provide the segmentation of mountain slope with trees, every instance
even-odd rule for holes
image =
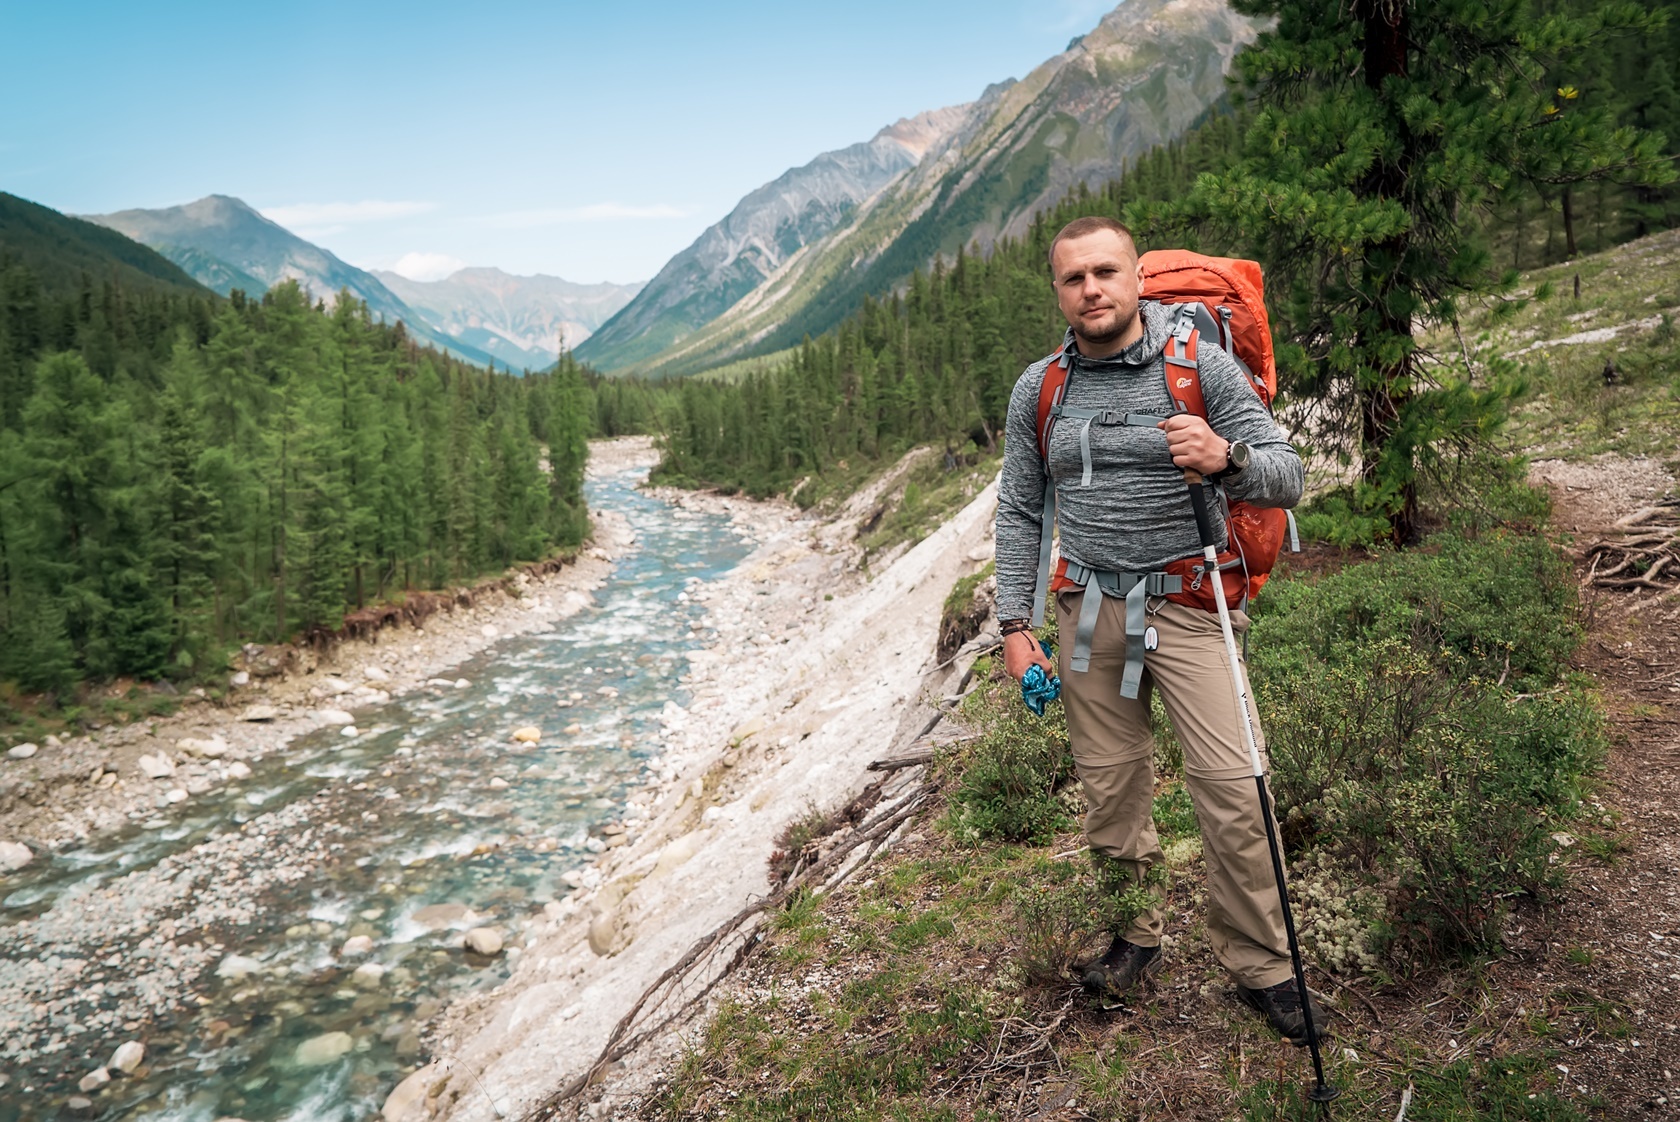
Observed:
[[[1184,134],[1222,97],[1231,58],[1254,37],[1254,25],[1220,0],[1131,0],[1105,16],[1098,26],[1019,81],[992,85],[918,161],[856,207],[830,232],[787,255],[775,272],[683,334],[653,339],[661,349],[614,361],[655,377],[690,373],[746,356],[774,352],[831,329],[859,307],[864,297],[898,287],[917,269],[973,243],[986,250],[1000,237],[1020,237],[1036,214],[1081,184],[1098,187],[1144,153]],[[597,338],[597,346],[619,330],[610,323]],[[605,355],[588,345],[581,356],[592,361]]]
[[[222,299],[186,280],[132,279],[135,259],[168,278],[173,267],[132,242],[105,260],[87,250],[90,225],[37,207],[22,237],[0,225],[0,681],[65,697],[81,679],[184,677],[215,668],[230,645],[333,632],[348,612],[416,590],[443,587],[578,544],[588,527],[580,489],[587,439],[603,406],[612,425],[648,413],[634,383],[597,402],[582,370],[567,359],[551,373],[522,378],[477,369],[416,345],[401,324],[382,323],[347,290],[325,311],[291,280],[256,298]],[[63,262],[39,247],[56,241],[72,249]]]
[[[43,287],[56,293],[78,289],[85,275],[97,281],[114,280],[136,291],[172,290],[202,294],[203,286],[177,264],[119,233],[93,223],[70,219],[51,209],[0,191],[0,245],[4,246],[5,265],[21,265],[29,269]]]
[[[912,278],[904,290],[873,298],[831,333],[809,340],[776,368],[729,382],[684,381],[658,476],[762,493],[798,489],[801,503],[825,494],[824,478],[850,478],[918,443],[944,444],[956,456],[992,446],[1003,423],[1009,392],[1023,367],[1052,350],[1064,330],[1046,281],[1045,252],[1056,229],[1075,216],[1100,213],[1132,221],[1145,246],[1182,245],[1258,258],[1265,267],[1283,370],[1279,412],[1302,442],[1353,464],[1383,458],[1382,429],[1367,433],[1358,421],[1358,376],[1348,362],[1360,332],[1350,311],[1328,318],[1320,297],[1341,299],[1322,273],[1281,267],[1310,260],[1291,238],[1354,237],[1362,227],[1350,218],[1342,228],[1271,222],[1266,208],[1304,193],[1323,174],[1294,148],[1268,154],[1282,109],[1239,100],[1234,111],[1217,114],[1179,142],[1155,150],[1097,192],[1079,192],[1041,215],[1020,239],[1002,239],[989,255],[963,250]],[[1443,260],[1455,289],[1431,297],[1430,313],[1451,331],[1458,303],[1517,301],[1508,266],[1534,267],[1608,245],[1680,222],[1680,195],[1664,170],[1680,150],[1680,130],[1666,138],[1625,130],[1676,119],[1680,101],[1661,64],[1680,52],[1680,20],[1661,21],[1669,6],[1655,5],[1656,28],[1620,35],[1609,25],[1565,52],[1525,37],[1505,112],[1520,101],[1533,142],[1507,179],[1468,182],[1454,202],[1459,242]],[[1397,456],[1352,500],[1367,521],[1344,529],[1364,538],[1389,531],[1390,503],[1424,471],[1448,476],[1455,458],[1495,428],[1515,383],[1476,357],[1472,374],[1440,365],[1469,352],[1455,343],[1431,351],[1438,382],[1403,428]],[[1313,95],[1318,114],[1298,134],[1332,153],[1331,129],[1355,97]],[[1227,196],[1265,160],[1277,161],[1273,187],[1253,195],[1245,216]],[[1556,20],[1602,20],[1595,5],[1546,6]],[[1584,130],[1599,139],[1590,144],[1555,144]],[[1641,8],[1621,13],[1638,25]],[[1341,61],[1357,72],[1358,56]]]
[[[388,323],[405,322],[410,333],[466,360],[488,367],[499,365],[490,355],[434,329],[374,275],[348,264],[268,219],[240,199],[214,194],[187,204],[159,209],[135,209],[85,217],[151,247],[189,271],[208,286],[225,295],[239,287],[253,298],[291,279],[314,298],[332,304],[342,290],[366,305],[373,316]],[[253,278],[259,287],[246,287]]]

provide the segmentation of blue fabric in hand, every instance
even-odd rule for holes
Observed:
[[[1024,703],[1037,716],[1043,716],[1048,703],[1059,697],[1061,686],[1059,676],[1047,675],[1042,665],[1034,664],[1028,668],[1021,681],[1022,695]],[[1053,657],[1053,653],[1048,645],[1039,641],[1046,657]]]

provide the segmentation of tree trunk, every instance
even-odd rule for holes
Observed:
[[[1374,487],[1381,482],[1380,464],[1385,449],[1397,428],[1400,415],[1411,395],[1410,380],[1411,346],[1405,345],[1398,360],[1381,366],[1360,390],[1362,479]],[[1408,0],[1358,0],[1356,10],[1363,24],[1363,68],[1367,88],[1380,92],[1386,79],[1407,74]],[[1404,234],[1376,247],[1376,254],[1385,260],[1381,279],[1367,287],[1377,298],[1375,334],[1380,338],[1401,340],[1409,344],[1411,329],[1409,318],[1394,315],[1387,306],[1408,247]],[[1390,534],[1398,544],[1410,544],[1420,539],[1416,491],[1409,468],[1400,488],[1399,507],[1390,513]],[[1404,194],[1405,160],[1384,163],[1365,188],[1377,198],[1394,198]],[[1367,261],[1367,278],[1376,272]]]
[[[1572,194],[1569,188],[1565,187],[1562,192],[1561,199],[1562,216],[1565,233],[1567,259],[1572,260],[1577,257],[1577,242],[1575,234],[1572,201]]]

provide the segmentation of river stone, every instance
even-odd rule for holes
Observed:
[[[92,1100],[80,1095],[72,1095],[65,1102],[69,1110],[78,1113],[88,1113],[92,1111],[94,1105]]]
[[[375,681],[382,682],[389,681],[391,676],[387,671],[377,666],[368,666],[363,669],[363,674],[364,678],[370,681]]]
[[[625,918],[617,907],[601,910],[590,924],[587,937],[590,948],[598,956],[605,957],[615,955],[626,948],[633,942],[634,934]]]
[[[209,758],[219,758],[227,752],[229,746],[221,736],[215,736],[208,739],[190,738],[183,738],[177,741],[176,747],[193,756]]]
[[[425,906],[414,912],[412,918],[414,922],[434,930],[438,930],[464,923],[471,923],[477,916],[467,905],[451,902]]]
[[[11,872],[22,869],[32,861],[34,856],[33,851],[23,843],[8,841],[0,841],[0,870]]]
[[[229,779],[238,780],[249,778],[252,774],[250,767],[242,761],[236,761],[227,766],[227,775]]]
[[[516,729],[512,734],[512,739],[517,742],[526,743],[535,743],[541,740],[542,736],[541,730],[535,726],[526,726]]]
[[[490,789],[497,790],[508,789],[509,783],[504,779],[498,776],[492,778],[487,785]]]
[[[262,963],[254,958],[233,954],[224,957],[215,970],[216,976],[227,980],[239,980],[262,970]]]
[[[481,626],[481,634],[486,638],[494,638],[498,635],[499,631],[496,625],[487,623]]]
[[[415,1107],[425,1102],[429,1085],[438,1073],[439,1065],[435,1061],[409,1074],[388,1095],[382,1107],[383,1122],[402,1122],[409,1117]]]
[[[127,1074],[132,1074],[144,1060],[145,1048],[141,1042],[131,1040],[119,1045],[107,1066]]]
[[[17,760],[28,759],[36,755],[39,749],[36,744],[29,742],[24,742],[11,747],[7,753],[9,758]]]
[[[386,968],[382,964],[369,962],[358,966],[351,976],[352,983],[363,988],[373,988],[378,986],[386,972]]]
[[[168,777],[174,774],[175,766],[168,756],[162,752],[155,755],[143,754],[138,758],[137,764],[141,772],[149,778],[156,779]]]
[[[348,692],[354,688],[350,682],[336,677],[325,677],[320,684],[321,688],[331,694],[340,694]]]
[[[350,1051],[354,1045],[354,1040],[348,1032],[337,1031],[316,1036],[299,1044],[294,1055],[294,1061],[298,1066],[307,1067],[323,1066],[333,1062]]]
[[[360,730],[355,724],[347,724],[340,729],[341,735],[347,738],[353,738],[360,735]]]
[[[364,934],[351,937],[343,945],[340,952],[341,956],[348,957],[364,955],[373,951],[374,943],[372,938]]]
[[[334,708],[323,708],[316,711],[314,716],[317,721],[326,725],[336,725],[340,726],[354,724],[354,716],[345,710]]]
[[[581,724],[577,723],[573,723],[568,725],[562,730],[564,735],[571,736],[575,736],[581,734],[582,730]]]
[[[231,675],[229,679],[229,686],[236,688],[243,687],[249,684],[251,675],[247,671],[241,670]]]
[[[245,722],[269,722],[278,718],[279,712],[275,706],[266,704],[254,704],[247,707],[240,719]]]
[[[169,804],[177,804],[186,801],[189,797],[188,791],[183,788],[176,787],[167,791],[164,796],[165,801]]]
[[[501,934],[493,928],[477,927],[466,932],[464,939],[466,948],[474,953],[485,956],[495,956],[502,952],[504,943]]]
[[[109,1072],[105,1067],[99,1067],[83,1076],[78,1083],[79,1090],[85,1093],[90,1093],[109,1083],[111,1079]]]
[[[667,873],[683,865],[695,855],[699,844],[693,834],[688,834],[671,842],[662,849],[655,865],[653,876]]]

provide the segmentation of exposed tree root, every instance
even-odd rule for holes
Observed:
[[[1646,588],[1663,592],[1673,592],[1680,588],[1680,527],[1668,523],[1676,514],[1675,503],[1643,508],[1617,521],[1613,533],[1588,544],[1581,555],[1590,564],[1581,586],[1623,590]]]

